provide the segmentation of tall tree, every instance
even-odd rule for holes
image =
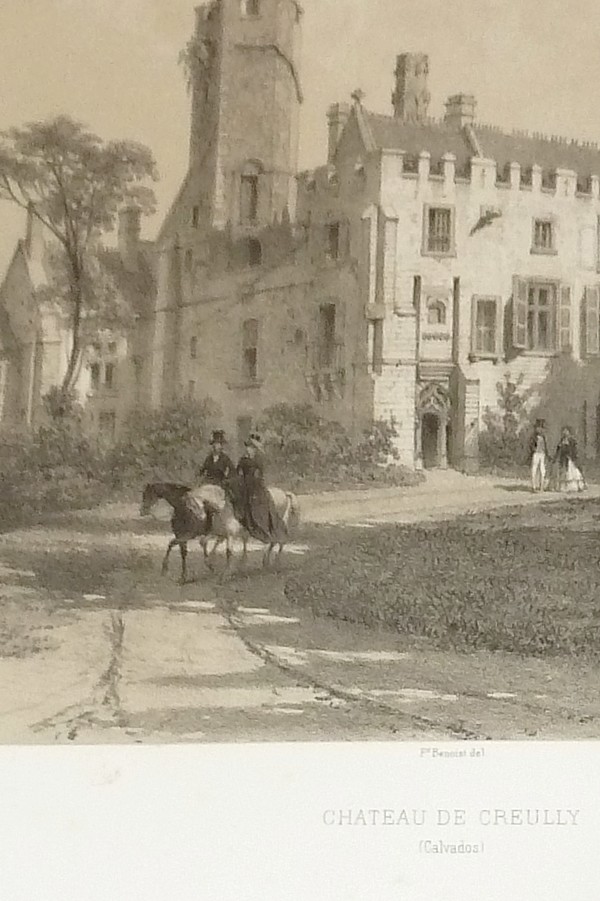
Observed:
[[[47,228],[54,238],[53,271],[50,275],[48,292],[59,300],[68,318],[72,334],[70,355],[62,386],[64,393],[71,391],[91,322],[106,320],[115,298],[102,276],[98,262],[98,253],[104,235],[114,230],[119,209],[127,205],[137,205],[144,214],[154,212],[156,198],[149,183],[158,179],[152,152],[142,144],[126,141],[106,142],[69,117],[61,116],[48,121],[32,123],[0,133],[0,198],[27,210]]]

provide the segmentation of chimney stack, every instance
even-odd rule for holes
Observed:
[[[122,263],[127,271],[134,272],[138,270],[139,266],[139,247],[141,231],[141,211],[138,207],[130,206],[121,210],[119,216],[118,245]]]
[[[468,125],[472,125],[475,118],[476,101],[473,95],[461,94],[450,96],[446,103],[446,107],[445,122],[451,127],[459,130]]]
[[[395,72],[395,88],[392,98],[395,117],[409,123],[421,123],[427,121],[430,96],[428,88],[429,58],[425,53],[405,53],[398,56]]]
[[[350,115],[351,109],[350,105],[346,103],[337,103],[330,106],[327,114],[328,124],[328,162],[331,163],[334,158],[340,138]]]

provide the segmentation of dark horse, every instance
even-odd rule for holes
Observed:
[[[187,486],[175,483],[150,483],[144,489],[140,511],[140,516],[148,516],[158,501],[163,499],[170,504],[174,511],[171,520],[171,526],[175,537],[170,541],[162,566],[163,575],[167,572],[170,553],[175,546],[179,546],[181,555],[182,567],[180,582],[185,585],[187,574],[187,564],[188,542],[199,539],[204,548],[208,525],[208,520],[204,506],[196,501],[190,494],[191,489]]]

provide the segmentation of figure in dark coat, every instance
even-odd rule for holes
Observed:
[[[234,463],[224,451],[224,446],[226,442],[226,437],[224,431],[218,430],[212,433],[211,441],[212,451],[206,458],[199,473],[199,481],[203,484],[214,485],[223,489],[227,497],[231,500],[231,482],[235,473]],[[207,534],[212,530],[214,518],[213,511],[207,510]]]
[[[209,484],[218,486],[222,488],[226,488],[228,482],[234,474],[234,464],[224,451],[224,446],[226,442],[225,433],[221,430],[213,432],[211,440],[212,451],[206,458],[199,473],[199,480],[205,484]]]
[[[264,481],[264,458],[262,453],[260,436],[253,432],[245,443],[246,449],[238,464],[237,470],[238,482],[234,508],[237,517],[252,537],[266,544],[286,542],[288,535],[286,525],[275,508],[273,501]]]

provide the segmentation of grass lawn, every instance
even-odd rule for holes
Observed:
[[[314,683],[364,692],[389,709],[391,723],[429,724],[455,738],[597,740],[600,730],[600,502],[579,498],[554,504],[529,506],[466,516],[447,524],[378,527],[307,526],[303,537],[311,549],[306,555],[285,557],[279,574],[262,574],[254,568],[219,590],[233,608],[256,605],[288,619],[269,625],[248,621],[241,630],[255,645],[266,647]]]
[[[287,576],[285,591],[288,601],[319,616],[390,631],[437,649],[503,651],[531,657],[574,656],[594,661],[600,659],[600,520],[597,501],[576,499],[555,505],[466,516],[452,522],[419,526],[392,526],[373,529],[322,529],[322,545]]]

